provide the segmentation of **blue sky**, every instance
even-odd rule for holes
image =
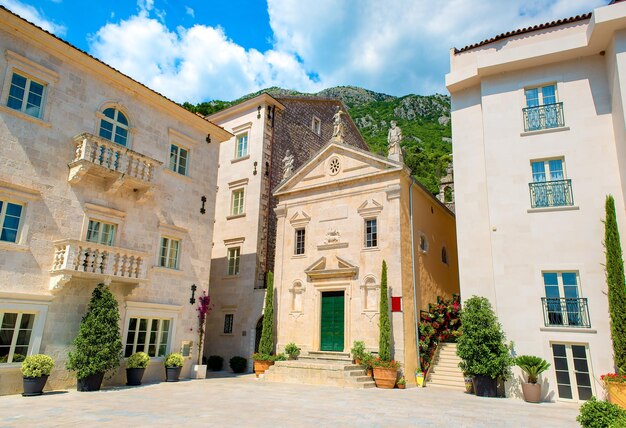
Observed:
[[[214,99],[232,100],[247,93],[271,86],[277,86],[309,92],[339,85],[353,85],[394,95],[445,93],[444,77],[449,68],[449,48],[467,45],[503,32],[587,12],[607,4],[608,0],[268,0],[127,0],[123,1],[81,0],[0,0],[0,4],[57,35],[143,83],[177,101],[199,102]]]

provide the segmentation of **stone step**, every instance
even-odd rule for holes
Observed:
[[[429,376],[429,380],[432,381],[437,381],[439,380],[444,381],[448,381],[457,383],[464,384],[464,380],[463,376],[459,376],[458,374],[453,374],[435,373],[431,373]]]
[[[304,358],[300,357],[298,360],[278,361],[268,370],[262,378],[262,381],[304,384],[321,384],[355,388],[367,388],[376,387],[371,377],[367,376],[363,367],[353,364],[352,361],[339,360],[335,358],[325,359]]]
[[[465,392],[465,388],[463,384],[463,386],[459,386],[455,384],[454,385],[450,385],[443,383],[427,382],[427,387],[443,388],[453,390]]]
[[[431,364],[432,367],[444,367],[452,370],[456,370],[460,371],[460,369],[458,365],[458,362],[446,360],[440,361],[435,360]]]
[[[361,369],[357,370],[356,369],[354,370],[346,370],[346,374],[352,377],[365,376],[367,373],[365,369]]]
[[[299,358],[304,359],[332,360],[336,361],[340,361],[351,362],[353,361],[349,353],[338,352],[318,351],[309,351],[308,354],[301,355]]]
[[[438,375],[455,377],[460,378],[464,378],[463,373],[460,371],[442,370],[438,367],[435,369],[431,369],[429,373],[429,375]]]

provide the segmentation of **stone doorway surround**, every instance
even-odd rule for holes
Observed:
[[[344,345],[343,352],[349,349],[350,339],[350,333],[351,313],[350,309],[352,281],[342,281],[340,282],[333,282],[313,283],[315,296],[315,318],[314,322],[315,334],[312,349],[321,350],[321,324],[322,302],[322,293],[327,292],[340,291],[344,292]]]

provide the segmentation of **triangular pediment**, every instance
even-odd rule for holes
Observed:
[[[303,226],[310,222],[311,218],[303,211],[297,211],[289,220],[291,225],[295,227],[302,226]]]
[[[381,173],[401,170],[406,167],[402,164],[367,151],[335,142],[330,142],[308,161],[294,172],[292,176],[283,181],[275,190],[275,195],[322,186],[333,183],[355,180]]]
[[[338,256],[332,257],[322,257],[309,266],[305,271],[309,279],[310,280],[336,278],[355,278],[358,274],[358,267],[351,262]]]
[[[383,208],[382,204],[381,204],[372,198],[369,198],[358,207],[357,212],[363,216],[375,215],[381,212]]]

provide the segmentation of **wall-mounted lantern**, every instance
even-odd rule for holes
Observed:
[[[191,297],[189,300],[189,301],[192,306],[195,302],[196,301],[195,296],[195,291],[197,290],[197,286],[194,284],[192,284],[190,288],[191,290]]]

